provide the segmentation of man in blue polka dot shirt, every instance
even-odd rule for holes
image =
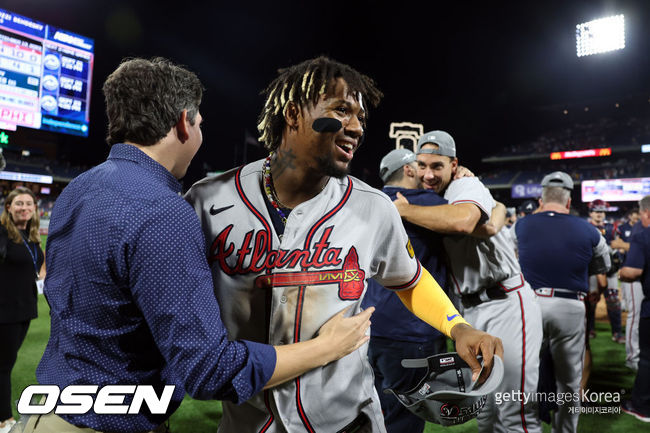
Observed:
[[[372,309],[346,319],[341,311],[322,327],[318,336],[306,342],[276,347],[244,340],[230,341],[222,322],[204,249],[205,243],[196,214],[181,195],[181,179],[202,142],[200,104],[203,88],[195,74],[162,58],[149,60],[135,59],[124,61],[108,78],[103,86],[109,121],[108,143],[112,146],[107,161],[74,179],[64,190],[53,208],[47,250],[47,277],[44,291],[51,309],[51,336],[36,373],[40,384],[69,385],[153,385],[159,394],[164,385],[176,385],[167,413],[161,414],[97,415],[93,410],[83,414],[32,416],[25,432],[95,431],[126,432],[166,431],[162,424],[180,404],[186,392],[198,399],[223,399],[241,403],[262,390],[343,357],[364,343]],[[128,406],[132,401],[128,394],[123,403]]]

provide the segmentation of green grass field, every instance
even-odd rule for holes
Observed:
[[[633,373],[624,366],[625,353],[624,346],[611,341],[608,323],[598,322],[597,326],[598,336],[591,341],[594,365],[589,390],[597,392],[622,392],[624,400],[629,395],[634,379]],[[19,353],[16,365],[12,373],[13,401],[17,400],[21,392],[27,385],[36,383],[35,370],[46,345],[49,335],[49,310],[43,296],[39,296],[39,317],[32,322],[26,339]],[[221,415],[221,407],[220,402],[200,401],[186,397],[180,408],[171,418],[171,428],[173,433],[196,433],[215,432]],[[648,426],[628,415],[622,414],[584,414],[580,417],[579,432],[595,432],[624,433],[648,430]],[[431,424],[427,425],[425,432],[436,432],[465,433],[478,431],[474,420],[463,425],[445,428]],[[550,432],[550,426],[544,423],[544,432]]]

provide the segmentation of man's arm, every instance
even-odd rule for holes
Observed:
[[[371,307],[356,315],[345,319],[344,314],[352,307],[348,307],[336,315],[322,326],[317,337],[307,341],[281,346],[274,346],[277,358],[276,366],[272,376],[264,387],[265,390],[297,377],[314,368],[320,367],[337,360],[356,350],[370,338],[365,334],[370,325],[370,317],[375,308]]]
[[[481,211],[477,206],[471,203],[461,203],[454,205],[449,204],[433,206],[426,206],[412,205],[408,201],[402,194],[398,192],[397,199],[393,202],[397,208],[401,217],[407,221],[436,232],[448,234],[472,234],[481,217]]]
[[[632,282],[638,280],[642,275],[643,269],[625,266],[620,269],[619,273],[619,277],[621,281],[628,282]]]
[[[643,274],[643,270],[646,260],[644,244],[640,233],[632,236],[630,240],[630,248],[625,261],[624,266],[620,269],[619,274],[621,281],[630,282],[638,280]]]
[[[338,314],[321,328],[319,336],[303,343],[276,347],[251,341],[230,339],[215,296],[212,277],[204,251],[205,242],[196,216],[186,202],[164,201],[149,209],[147,217],[135,228],[135,233],[129,244],[134,246],[128,252],[130,288],[134,301],[147,324],[154,340],[169,369],[181,380],[188,394],[197,399],[225,399],[240,403],[267,387],[276,385],[346,355],[367,341],[368,317],[375,310],[371,308],[353,317],[343,317],[343,312]],[[161,227],[165,229],[165,236],[160,236]],[[170,254],[175,259],[170,262]]]
[[[456,343],[456,349],[459,354],[473,370],[473,380],[478,377],[481,367],[475,356],[479,354],[483,354],[485,369],[481,381],[488,377],[493,364],[493,355],[496,354],[503,358],[503,349],[501,340],[486,333],[473,328],[463,319],[442,289],[426,269],[422,268],[422,275],[417,285],[410,289],[396,292],[398,296],[405,306],[419,318],[453,339]]]
[[[611,258],[610,251],[605,239],[602,235],[598,234],[599,240],[597,244],[593,249],[593,255],[591,260],[588,266],[588,271],[589,275],[600,274],[604,274],[610,269],[611,265]]]
[[[629,251],[630,247],[630,243],[623,241],[621,238],[617,237],[611,241],[611,247],[614,249],[622,250],[622,252],[626,252]]]
[[[477,226],[470,236],[472,236],[485,239],[495,235],[502,229],[505,224],[506,216],[506,208],[504,204],[497,201],[495,207],[492,209],[490,219],[484,224]]]

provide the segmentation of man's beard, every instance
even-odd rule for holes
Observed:
[[[348,175],[350,168],[351,162],[343,169],[337,166],[334,160],[331,156],[321,156],[317,158],[318,164],[324,175],[333,177],[338,178],[342,178]]]

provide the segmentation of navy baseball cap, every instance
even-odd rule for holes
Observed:
[[[417,156],[411,151],[407,149],[402,148],[400,149],[394,149],[383,157],[380,163],[380,176],[383,182],[386,182],[389,177],[397,170],[405,165],[415,161]]]
[[[519,206],[518,211],[527,215],[532,213],[533,212],[537,209],[537,204],[535,201],[531,200],[527,200]]]
[[[444,131],[440,130],[434,130],[424,134],[419,138],[417,146],[417,154],[435,154],[447,156],[455,158],[456,156],[456,149],[455,142],[451,135]],[[423,145],[430,143],[435,144],[439,146],[438,149],[429,148],[421,149]]]
[[[543,187],[560,187],[564,188],[568,190],[573,190],[574,185],[573,181],[570,176],[566,173],[561,171],[556,171],[546,175],[542,180],[541,185]]]
[[[395,395],[402,404],[411,412],[421,418],[445,426],[461,424],[476,417],[484,406],[487,400],[488,394],[493,393],[500,386],[504,373],[503,361],[495,354],[493,367],[489,377],[479,386],[478,381],[472,381],[472,370],[455,351],[419,359],[402,359],[402,366],[406,368],[427,368],[427,372],[414,388],[404,391],[386,389],[383,393]]]

